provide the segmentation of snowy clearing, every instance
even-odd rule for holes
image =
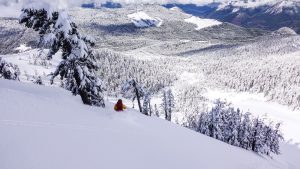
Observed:
[[[186,22],[191,23],[197,25],[197,28],[194,29],[199,30],[204,28],[213,26],[222,24],[223,23],[213,19],[204,19],[197,17],[193,16],[187,19],[185,19]]]
[[[22,44],[18,47],[14,49],[17,51],[20,52],[24,52],[32,49],[30,48],[32,47],[27,47],[26,44]]]
[[[79,97],[72,96],[69,92],[59,88],[41,86],[5,80],[0,80],[0,94],[4,99],[0,99],[0,133],[2,137],[0,141],[0,169],[22,169],[26,168],[35,169],[54,169],[65,168],[80,169],[84,168],[91,169],[98,168],[115,169],[119,168],[128,169],[167,169],[198,168],[213,169],[220,168],[241,169],[296,169],[300,167],[300,163],[297,158],[300,154],[300,150],[291,145],[282,144],[282,155],[276,156],[272,159],[232,146],[160,119],[145,116],[131,109],[121,113],[113,111],[112,104],[108,103],[105,109],[83,105]]]
[[[134,14],[129,14],[128,16],[136,27],[142,27],[140,28],[150,27],[154,26],[159,27],[161,26],[163,22],[162,19],[155,17],[157,18],[153,18],[151,17],[147,14],[146,13],[141,11],[142,12],[132,13]]]

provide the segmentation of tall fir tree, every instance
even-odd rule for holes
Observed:
[[[175,107],[175,101],[174,96],[171,89],[165,89],[162,94],[162,102],[161,106],[164,111],[165,117],[166,120],[171,121],[172,117],[172,113]]]
[[[158,108],[156,103],[154,106],[154,113],[156,117],[160,117],[160,113]]]
[[[143,111],[142,112],[143,114],[151,116],[151,108],[150,101],[151,99],[150,92],[146,92],[145,96],[144,94],[143,107]]]
[[[165,120],[168,120],[168,106],[167,108],[168,104],[168,100],[166,91],[164,90],[162,94],[162,101],[161,106],[164,112],[165,118]]]
[[[270,151],[275,154],[280,154],[280,141],[284,140],[284,138],[280,130],[281,124],[282,123],[277,123],[275,126],[275,127],[272,131],[270,145]]]
[[[175,107],[175,99],[171,89],[168,89],[166,93],[168,99],[167,100],[167,104],[168,104],[167,109],[168,119],[166,120],[171,121],[173,111]]]
[[[104,107],[105,105],[102,94],[104,87],[101,80],[96,76],[96,72],[99,68],[96,61],[92,48],[95,44],[91,38],[81,35],[75,23],[71,20],[66,11],[48,11],[48,9],[31,7],[33,8],[28,8],[22,9],[22,14],[19,20],[20,24],[24,24],[27,28],[31,28],[39,33],[41,41],[40,41],[43,46],[49,46],[50,48],[47,58],[49,59],[60,50],[62,51],[62,60],[57,67],[54,73],[52,74],[51,83],[53,83],[54,78],[59,75],[61,79],[64,79],[64,87],[75,95],[79,94],[84,104]]]
[[[251,143],[253,138],[251,135],[252,126],[252,122],[250,118],[250,114],[251,113],[247,112],[246,113],[242,115],[242,121],[240,127],[239,133],[238,135],[238,139],[240,143],[240,147],[241,147],[248,150],[253,148],[252,147]]]
[[[264,150],[263,152],[264,144],[264,137],[265,137],[264,135],[263,124],[262,120],[257,117],[253,119],[253,133],[252,138],[253,136],[252,143],[252,151],[257,152],[255,153],[263,154]]]

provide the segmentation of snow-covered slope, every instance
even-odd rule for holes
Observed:
[[[297,33],[292,29],[287,27],[283,27],[273,32],[276,34],[283,35],[297,35]]]
[[[107,103],[106,109],[82,105],[79,97],[72,96],[69,92],[59,88],[46,87],[5,80],[0,80],[0,93],[1,97],[0,102],[1,109],[0,114],[0,169],[22,169],[26,168],[35,169],[83,169],[94,169],[98,168],[113,169],[177,169],[188,168],[222,169],[248,169],[252,168],[261,169],[296,169],[300,167],[296,157],[299,156],[299,149],[283,144],[283,155],[277,156],[273,159],[265,158],[248,151],[235,147],[226,144],[163,120],[145,116],[131,109],[121,112],[113,112],[111,103]]]
[[[196,5],[186,4],[168,4],[164,6],[171,8],[175,6],[181,8],[185,12],[197,16],[204,18],[216,19],[223,22],[227,22],[235,24],[241,26],[249,28],[256,28],[273,31],[278,29],[282,27],[288,27],[294,29],[298,34],[300,31],[299,23],[300,11],[300,0],[218,0],[220,1],[208,2],[209,4]]]

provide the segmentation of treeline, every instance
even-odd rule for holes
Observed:
[[[211,82],[212,85],[227,88],[236,89],[234,90],[241,91],[263,93],[269,100],[276,101],[282,104],[287,105],[295,109],[300,109],[300,92],[299,88],[300,84],[300,60],[298,59],[300,47],[299,43],[295,42],[300,37],[287,37],[287,38],[271,40],[263,40],[256,43],[250,43],[246,45],[224,49],[216,49],[202,54],[195,62],[200,67],[199,71],[203,72]],[[263,47],[265,46],[270,46],[267,48]]]
[[[262,93],[270,100],[276,101],[282,104],[287,105],[295,109],[300,109],[300,92],[299,88],[300,84],[300,60],[295,58],[290,58],[290,60],[277,60],[273,58],[266,58],[259,61],[255,59],[250,60],[232,62],[232,61],[224,59],[215,60],[214,63],[208,61],[204,69],[205,74],[217,84],[222,86],[227,87],[234,89],[238,91],[253,92]]]
[[[267,121],[258,117],[252,117],[250,113],[243,113],[238,109],[236,110],[225,102],[217,100],[214,107],[209,111],[190,115],[187,120],[183,125],[198,132],[227,143],[236,146],[249,150],[253,151],[259,154],[262,154],[270,156],[273,154],[280,154],[280,146],[279,144],[283,137],[280,131],[280,123],[275,124],[271,121]]]
[[[99,64],[101,65],[101,69],[98,70],[98,74],[105,84],[106,84],[108,95],[117,95],[121,94],[121,90],[122,86],[127,80],[131,79],[135,79],[136,83],[141,84],[148,92],[152,93],[156,93],[167,86],[171,86],[176,79],[177,79],[177,75],[173,71],[170,66],[167,60],[161,59],[158,60],[156,59],[144,61],[145,60],[140,60],[121,55],[117,53],[106,50],[99,50],[96,54],[97,59]]]

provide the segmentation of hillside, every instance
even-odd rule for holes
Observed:
[[[119,168],[128,169],[152,168],[161,169],[203,168],[210,169],[224,168],[237,169],[249,169],[253,168],[260,169],[298,169],[300,165],[296,158],[300,156],[300,150],[291,145],[282,144],[282,155],[276,156],[272,159],[259,156],[253,153],[224,143],[160,119],[145,116],[132,109],[119,113],[112,111],[112,103],[108,103],[105,109],[81,105],[80,97],[75,97],[65,90],[52,87],[46,87],[4,80],[0,80],[0,94],[3,99],[0,100],[0,131],[1,135],[0,146],[0,169],[20,169],[29,168],[33,169],[48,168],[54,169],[63,168],[81,169],[85,168],[89,169],[100,168],[115,169]]]

